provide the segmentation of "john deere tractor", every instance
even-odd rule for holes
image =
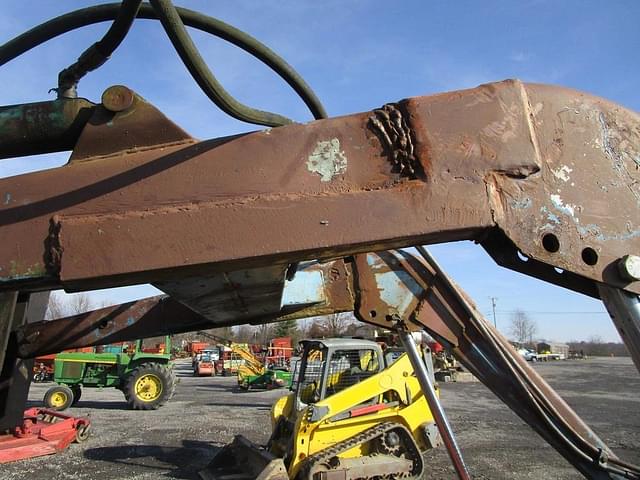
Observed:
[[[170,338],[166,336],[164,353],[148,353],[142,351],[142,340],[137,341],[133,352],[96,353],[74,352],[57,354],[54,363],[54,380],[59,384],[47,391],[43,400],[47,407],[56,410],[63,410],[79,401],[83,388],[106,388],[113,387],[122,391],[130,408],[138,410],[150,410],[157,409],[171,398],[175,392],[176,378],[170,358]]]

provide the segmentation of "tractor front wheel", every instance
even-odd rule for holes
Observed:
[[[137,410],[154,410],[158,408],[168,401],[173,395],[175,391],[176,383],[175,375],[171,366],[153,362],[149,362],[136,367],[126,378],[124,384],[124,392],[126,400],[130,408]]]
[[[74,398],[73,391],[68,387],[64,385],[57,385],[57,386],[50,388],[46,393],[44,397],[44,403],[46,407],[57,411],[61,411],[67,409],[73,404]]]

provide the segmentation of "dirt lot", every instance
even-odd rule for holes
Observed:
[[[284,391],[244,392],[236,390],[234,378],[193,378],[189,372],[190,363],[180,362],[176,367],[181,380],[173,400],[158,411],[136,412],[127,410],[121,393],[114,390],[93,391],[86,389],[77,407],[69,410],[72,414],[91,416],[94,435],[84,444],[75,444],[62,454],[0,466],[0,479],[30,479],[35,480],[107,478],[113,480],[156,479],[196,479],[198,470],[206,465],[218,447],[231,440],[238,432],[257,442],[265,442],[269,435],[268,414],[272,402]],[[464,457],[475,479],[566,479],[583,478],[479,383],[442,384],[442,399],[463,450]],[[629,359],[608,358],[545,363],[535,367],[622,458],[635,462],[640,456],[640,378]],[[428,453],[428,479],[445,479],[456,478],[443,449]],[[30,403],[38,406],[49,384],[35,384],[31,390]]]

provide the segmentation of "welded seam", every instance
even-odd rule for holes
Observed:
[[[408,119],[408,115],[404,114],[398,103],[389,103],[379,109],[375,109],[369,119],[368,124],[380,140],[386,153],[396,172],[411,179],[423,178],[425,177],[421,164],[415,154],[415,136]]]

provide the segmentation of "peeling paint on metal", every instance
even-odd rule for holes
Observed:
[[[555,170],[552,169],[552,172],[555,177],[565,182],[569,181],[570,177],[569,178],[569,174],[574,170],[569,167],[565,165],[560,168]]]
[[[385,303],[390,310],[396,310],[401,316],[407,312],[414,298],[419,298],[424,293],[420,287],[412,277],[407,272],[397,271],[388,271],[381,273],[375,273],[376,282],[380,296],[380,300]]]
[[[545,215],[549,222],[553,222],[554,224],[558,225],[561,223],[559,217],[547,209],[545,205],[541,207],[541,212]]]
[[[297,271],[292,281],[286,281],[282,297],[282,302],[281,306],[304,305],[308,304],[321,303],[326,301],[326,297],[324,289],[324,278],[322,270],[313,270],[311,271]]]
[[[526,197],[522,199],[515,199],[511,201],[511,204],[512,208],[517,209],[527,209],[531,207],[532,203],[532,202],[531,198],[527,197]]]
[[[5,194],[5,199],[4,203],[5,205],[9,205],[10,202],[12,197],[10,193],[8,192],[6,193]]]
[[[602,233],[599,226],[594,224],[590,224],[583,226],[578,226],[577,229],[581,236],[589,236],[593,237],[597,240],[603,242],[615,240],[618,241],[632,240],[631,239],[640,237],[640,229],[633,230],[626,233],[619,233],[606,235]]]
[[[9,272],[7,276],[0,277],[0,282],[8,282],[33,278],[42,276],[47,272],[43,265],[39,263],[29,266],[20,265],[17,261],[11,261]]]
[[[596,138],[596,143],[611,160],[613,164],[613,168],[619,177],[625,179],[626,184],[640,205],[640,192],[638,191],[634,177],[627,168],[626,161],[631,161],[634,165],[636,169],[640,167],[640,153],[634,147],[634,142],[627,138],[629,134],[624,131],[624,124],[621,129],[617,124],[606,118],[604,112],[598,112],[598,116],[601,132],[601,138],[600,142]],[[632,181],[629,184],[627,179]]]
[[[555,194],[551,194],[550,197],[551,201],[556,209],[572,217],[577,221],[579,220],[575,216],[575,206],[568,204],[564,204],[562,199],[561,199],[560,195]]]
[[[321,181],[325,182],[329,182],[337,175],[344,173],[347,168],[347,159],[344,152],[340,150],[340,141],[336,138],[326,141],[319,141],[307,161],[307,167],[310,172],[317,173],[321,175]]]

